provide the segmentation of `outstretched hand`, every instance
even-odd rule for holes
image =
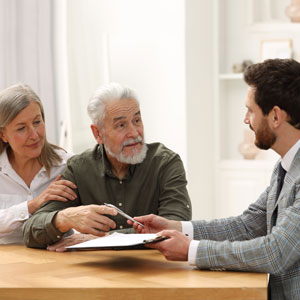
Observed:
[[[141,226],[137,223],[133,222],[129,220],[127,222],[128,224],[133,226],[134,230],[138,233],[156,233],[163,230],[168,229],[174,229],[180,231],[181,231],[181,223],[178,221],[174,221],[152,214],[148,215],[136,217],[133,219],[143,224],[145,226]]]
[[[166,258],[166,259],[174,261],[186,261],[188,260],[188,256],[189,248],[191,241],[191,239],[189,238],[184,234],[175,230],[164,230],[162,231],[157,233],[157,235],[162,236],[166,236],[169,238],[163,241],[151,244],[147,244],[146,246],[150,248],[159,250]]]
[[[62,232],[66,232],[73,228],[79,232],[86,234],[91,234],[99,237],[104,236],[106,232],[110,231],[112,229],[116,228],[116,223],[105,215],[111,215],[113,216],[118,215],[116,209],[102,205],[81,205],[83,206],[71,207],[62,210],[57,213],[54,219],[54,224],[57,229]]]

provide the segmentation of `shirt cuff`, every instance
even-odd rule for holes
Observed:
[[[23,202],[18,205],[18,208],[20,209],[16,210],[16,217],[15,215],[16,220],[23,221],[27,220],[31,215],[29,214],[27,201]]]
[[[196,258],[197,250],[199,243],[199,241],[193,240],[192,240],[189,247],[188,256],[188,260],[189,264],[195,266],[196,264]]]
[[[50,238],[52,244],[60,240],[64,234],[64,233],[59,231],[55,226],[53,222],[54,218],[58,212],[59,211],[55,211],[48,213],[48,215],[46,216],[45,225],[45,229],[47,237]]]
[[[34,199],[34,198],[33,194],[29,194],[31,195],[27,195],[27,202],[26,200],[27,206],[28,216],[30,217],[34,214],[29,213],[29,209],[28,204],[29,201]]]
[[[192,239],[193,239],[194,235],[194,230],[192,222],[188,221],[181,221],[182,227],[182,233],[186,234],[186,235]]]

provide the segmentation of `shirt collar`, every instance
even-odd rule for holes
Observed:
[[[8,147],[6,147],[0,155],[0,172],[3,172],[7,174],[12,172],[10,171],[13,170],[13,169],[9,161],[7,153]],[[44,172],[46,172],[46,170],[44,166],[42,166],[42,167],[39,172],[39,173]]]
[[[109,176],[111,177],[115,177],[117,178],[112,171],[111,167],[111,163],[109,161],[104,148],[103,144],[100,144],[96,146],[97,148],[97,157],[103,157],[103,159],[104,165],[103,163],[104,169],[104,173]],[[136,165],[129,165],[127,172],[123,180],[126,179],[130,178],[133,174],[136,167]]]
[[[7,150],[7,146],[0,155],[0,171],[3,171],[9,168],[11,168],[11,165],[8,159]]]
[[[4,172],[5,170],[7,171],[12,169],[12,167],[10,163],[8,158],[7,151],[8,147],[6,147],[0,155],[0,171]],[[64,150],[63,150],[57,149],[59,150],[55,150],[60,157],[61,157],[62,161],[55,166],[59,166],[67,163],[68,158],[72,155],[70,154],[69,154]],[[46,169],[43,165],[42,167],[39,172],[39,173],[44,172],[46,172]]]
[[[300,147],[300,138],[289,150],[284,156],[281,161],[282,167],[288,172],[289,170],[293,160],[296,154]]]

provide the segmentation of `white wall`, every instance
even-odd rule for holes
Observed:
[[[214,129],[213,106],[213,34],[213,1],[201,0],[188,0],[186,3],[186,27],[185,31],[186,37],[186,93],[187,115],[187,159],[188,187],[193,206],[193,219],[210,219],[214,217],[213,204],[213,169],[214,165],[213,154],[213,133]]]
[[[71,114],[70,107],[69,79],[68,58],[68,49],[67,44],[68,40],[67,23],[67,4],[66,0],[53,0],[53,47],[54,69],[55,93],[56,105],[57,109],[56,114],[56,119],[58,131],[57,142],[60,146],[71,151],[73,150],[72,139],[71,121],[70,114]]]
[[[110,75],[110,80],[128,85],[136,90],[139,95],[147,142],[160,141],[181,155],[182,159],[186,163],[186,124],[185,91],[184,28],[184,0],[126,0],[113,0],[109,1],[101,0],[70,0],[68,4],[68,54],[70,99],[72,120],[72,128],[74,151],[79,152],[94,144],[89,127],[90,121],[87,116],[86,107],[89,98],[94,90],[105,82],[106,68],[104,63],[105,47],[108,46]],[[103,42],[106,35],[108,36],[108,45]]]

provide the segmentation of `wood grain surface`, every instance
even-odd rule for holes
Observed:
[[[200,271],[191,266],[186,262],[168,262],[157,250],[102,251],[89,251],[57,253],[36,249],[30,249],[20,245],[0,245],[0,299],[7,300],[17,299],[30,300],[87,300],[136,299],[155,300],[214,299],[230,300],[243,299],[267,299],[267,274],[261,274],[240,272],[208,271]]]

